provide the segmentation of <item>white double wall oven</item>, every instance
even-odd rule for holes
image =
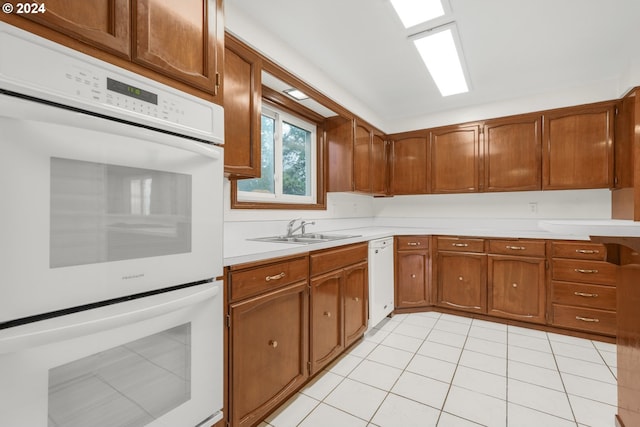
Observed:
[[[27,33],[0,22],[0,380],[0,425],[19,427],[110,426],[184,426],[211,425],[222,418],[223,358],[222,269],[223,189],[223,108]]]

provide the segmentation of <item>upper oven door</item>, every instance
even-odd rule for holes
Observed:
[[[0,257],[2,264],[0,286],[0,322],[221,276],[222,272],[222,190],[223,164],[221,148],[192,140],[5,95],[0,95],[0,125],[3,135],[0,147],[0,236]]]

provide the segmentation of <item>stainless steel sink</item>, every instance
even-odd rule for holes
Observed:
[[[282,235],[280,236],[275,236],[263,237],[247,239],[247,240],[277,243],[308,244],[321,243],[336,240],[345,239],[355,237],[359,237],[359,235],[339,235],[315,233],[307,233],[307,234],[287,236]]]

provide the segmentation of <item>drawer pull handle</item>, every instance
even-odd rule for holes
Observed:
[[[598,323],[599,321],[599,319],[595,318],[590,318],[578,316],[576,316],[576,320],[584,321],[585,322],[589,322]]]
[[[512,246],[508,245],[507,244],[506,249],[515,250],[526,250],[526,247],[522,246]]]
[[[578,249],[577,250],[576,248],[576,253],[585,254],[599,254],[599,250]]]
[[[407,245],[410,246],[419,246],[422,244],[419,242],[408,242]]]
[[[278,345],[278,342],[275,340],[270,340],[268,344],[271,347],[275,349]]]
[[[598,297],[598,294],[592,293],[588,293],[580,292],[576,291],[575,293],[574,291],[574,295],[584,297]]]
[[[452,246],[457,247],[467,247],[470,245],[466,243],[452,243]]]
[[[283,278],[286,276],[285,272],[280,272],[282,273],[272,276],[266,276],[265,279],[267,282],[273,280],[278,280]]]
[[[574,269],[575,272],[586,274],[593,274],[598,273],[598,270],[596,269]]]
[[[328,317],[329,319],[331,316],[331,312],[327,311],[325,313],[324,311],[324,316]]]

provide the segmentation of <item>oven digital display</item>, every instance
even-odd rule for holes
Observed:
[[[147,102],[158,106],[158,95],[154,93],[138,88],[110,78],[107,78],[107,89],[118,93],[124,95]]]

